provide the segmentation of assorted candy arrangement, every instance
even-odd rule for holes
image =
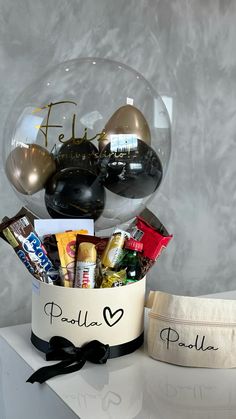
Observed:
[[[143,343],[143,316],[145,296],[145,277],[172,238],[158,218],[146,208],[147,203],[153,198],[164,178],[169,164],[171,148],[171,128],[169,115],[162,99],[147,81],[137,72],[125,65],[114,61],[97,58],[80,58],[57,65],[28,87],[16,100],[7,120],[4,133],[3,156],[5,173],[14,191],[24,204],[22,210],[12,218],[4,217],[0,225],[0,237],[11,246],[18,257],[33,277],[32,298],[32,328],[31,341],[36,348],[47,353],[51,353],[51,343],[58,345],[65,341],[72,356],[68,364],[76,362],[72,350],[76,350],[77,370],[85,364],[85,344],[94,349],[96,362],[103,363],[107,359],[131,353]],[[43,382],[54,375],[67,373],[71,368],[62,369],[59,362],[59,371],[51,373],[51,367],[35,373],[28,381]],[[97,342],[105,353],[106,357],[97,358]],[[106,235],[106,230],[113,228],[112,234]]]
[[[39,237],[31,221],[33,215],[26,210],[12,218],[5,218],[0,226],[0,236],[11,245],[18,256],[31,274],[39,280],[47,283],[66,287],[83,288],[102,288],[122,286],[138,281],[143,278],[159,256],[161,252],[168,244],[172,236],[168,234],[164,227],[150,211],[146,209],[141,215],[137,216],[126,232],[116,227],[110,237],[101,237],[90,235],[86,228],[78,230],[63,231]]]

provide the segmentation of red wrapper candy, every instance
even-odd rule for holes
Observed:
[[[165,249],[173,236],[171,235],[165,236],[155,229],[148,224],[145,220],[140,217],[137,217],[135,239],[138,235],[140,237],[139,240],[143,245],[143,256],[147,257],[152,260],[156,260],[160,255],[163,249]]]
[[[142,276],[145,276],[152,267],[161,254],[163,249],[165,249],[173,236],[168,233],[164,226],[156,216],[150,211],[146,208],[141,214],[141,216],[138,216],[130,226],[128,230],[132,237],[136,240],[140,241],[143,245],[143,251],[140,253],[141,269]]]

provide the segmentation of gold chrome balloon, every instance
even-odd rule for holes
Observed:
[[[147,122],[144,116],[141,111],[132,105],[124,105],[116,110],[116,111],[111,117],[106,124],[103,130],[103,133],[99,142],[99,150],[101,151],[110,141],[110,134],[133,134],[137,136],[137,138],[143,141],[150,146],[151,140],[151,135],[149,127]]]
[[[36,144],[23,144],[22,146],[18,146],[12,150],[7,159],[5,169],[8,179],[18,192],[27,195],[31,195],[44,188],[47,181],[56,170],[56,165],[53,156],[44,148]]]

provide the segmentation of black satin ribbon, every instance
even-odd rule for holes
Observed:
[[[131,353],[138,349],[143,343],[144,341],[144,333],[142,332],[138,337],[132,340],[118,345],[112,346],[109,347],[109,359],[123,356]],[[31,331],[31,341],[34,346],[40,351],[46,353],[48,353],[49,349],[49,342],[46,341],[40,338]]]
[[[85,344],[81,347],[75,347],[73,343],[63,337],[55,336],[49,340],[49,350],[46,355],[46,360],[49,361],[60,360],[61,362],[53,365],[40,368],[28,378],[27,382],[34,383],[34,382],[43,383],[47,380],[58,375],[65,374],[77,371],[81,369],[87,361],[97,364],[105,364],[109,356],[109,345],[104,344],[96,340],[93,340]]]

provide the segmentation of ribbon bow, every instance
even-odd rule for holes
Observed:
[[[42,367],[30,376],[27,381],[31,383],[38,382],[40,384],[53,377],[58,375],[65,374],[77,371],[81,369],[87,361],[97,364],[105,364],[109,356],[109,345],[106,345],[96,340],[93,340],[85,344],[81,347],[75,347],[73,343],[63,337],[55,336],[49,340],[49,350],[46,356],[46,361],[59,360],[62,362],[50,366]]]

